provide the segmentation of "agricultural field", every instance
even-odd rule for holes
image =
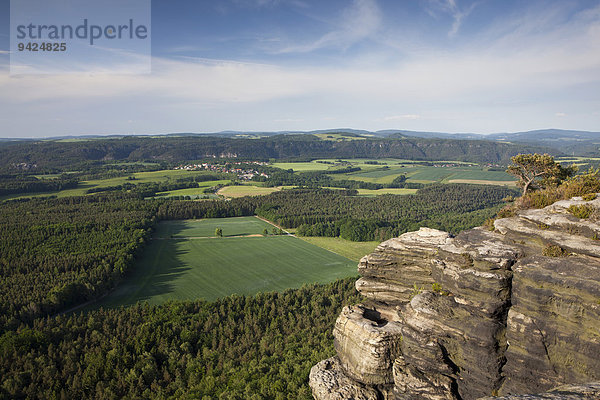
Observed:
[[[55,196],[60,197],[77,196],[81,196],[85,195],[87,190],[91,189],[118,186],[127,183],[139,184],[139,183],[162,182],[206,174],[205,171],[167,170],[161,170],[157,171],[132,173],[127,176],[95,180],[83,181],[75,188],[52,192],[47,192],[31,194],[15,194],[0,197],[0,200],[4,200],[17,198]],[[230,182],[228,179],[223,181],[209,181],[200,183],[201,187],[207,187],[214,186],[218,184],[226,184]],[[51,176],[40,175],[41,178],[52,179]]]
[[[396,188],[386,188],[382,189],[373,190],[369,189],[358,189],[358,194],[361,196],[374,196],[388,194],[400,195],[415,194],[418,189]]]
[[[575,164],[579,169],[579,171],[585,171],[591,168],[596,168],[600,167],[600,158],[596,157],[579,157],[576,156],[572,157],[559,157],[555,159],[557,161],[561,163],[568,164]]]
[[[514,182],[514,177],[502,171],[491,171],[485,170],[479,167],[461,166],[454,166],[442,167],[444,166],[406,165],[397,165],[399,166],[378,167],[369,169],[365,168],[361,171],[345,174],[336,174],[333,178],[340,179],[349,179],[382,184],[391,183],[397,176],[404,175],[407,177],[407,182],[424,183],[452,183],[452,180],[460,180],[464,183],[483,183],[479,181],[485,181],[486,184],[496,184],[505,185]]]
[[[206,193],[203,191],[207,188],[219,185],[223,185],[229,183],[229,180],[220,180],[216,181],[211,181],[199,182],[197,188],[188,188],[175,190],[164,192],[157,193],[155,197],[165,198],[179,196],[190,196],[191,199],[205,198],[215,199],[219,197],[211,193]]]
[[[214,236],[216,228],[222,228],[224,237],[231,237],[255,235],[262,235],[264,229],[271,231],[273,225],[256,217],[233,217],[231,218],[215,218],[195,220],[186,220],[164,221],[158,225],[153,237],[155,239],[167,239],[172,238],[181,239],[193,237],[198,237],[209,238]]]
[[[356,262],[293,236],[262,235],[264,229],[272,230],[273,226],[255,217],[232,218],[162,222],[158,226],[154,238],[136,264],[131,274],[111,293],[91,307],[115,307],[134,304],[139,301],[146,301],[152,304],[159,304],[172,299],[194,299],[203,298],[210,301],[233,294],[250,295],[259,292],[275,291],[299,287],[306,283],[329,282],[342,278],[356,275]],[[223,229],[224,238],[214,238],[216,227]]]
[[[319,171],[333,170],[345,167],[360,167],[361,171],[349,173],[332,175],[334,179],[345,180],[355,180],[373,183],[389,184],[398,176],[403,175],[407,176],[407,182],[422,183],[459,183],[490,184],[514,186],[515,178],[503,171],[488,170],[482,167],[470,163],[454,161],[443,161],[429,162],[426,166],[422,161],[391,159],[382,159],[376,160],[364,159],[331,160],[315,160],[310,162],[292,163],[274,163],[272,166],[283,169],[292,169],[296,172]]]
[[[368,137],[361,136],[345,133],[317,133],[312,135],[317,137],[322,140],[329,141],[343,141],[362,140],[366,140]]]
[[[295,172],[318,171],[323,171],[327,170],[331,167],[333,167],[333,165],[321,163],[317,163],[315,160],[311,162],[276,162],[271,164],[271,166],[285,170],[291,169]]]
[[[277,191],[281,190],[281,187],[263,187],[251,185],[236,185],[234,186],[226,186],[220,189],[217,194],[227,198],[234,198],[248,196],[266,195]]]
[[[358,159],[320,159],[307,162],[278,162],[270,164],[274,167],[287,170],[292,168],[295,172],[314,171],[324,171],[330,169],[336,169],[349,166],[363,168],[361,169],[371,170],[387,166],[391,167],[396,166],[402,166],[411,165],[420,166],[425,162],[417,160],[411,160],[387,158],[375,159],[360,158]],[[473,166],[473,163],[457,161],[436,161],[435,164],[452,164],[464,166]]]
[[[347,240],[337,237],[299,237],[304,241],[345,257],[357,263],[359,262],[362,257],[373,252],[376,247],[381,243],[377,241],[357,242]]]

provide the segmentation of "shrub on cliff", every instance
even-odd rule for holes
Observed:
[[[600,169],[589,169],[586,173],[570,177],[565,180],[558,186],[552,186],[539,190],[528,192],[521,197],[516,199],[513,203],[506,206],[497,213],[497,218],[503,218],[515,215],[515,211],[526,209],[540,209],[552,204],[557,201],[569,199],[573,197],[582,197],[586,200],[592,200],[596,197],[596,193],[600,193]]]

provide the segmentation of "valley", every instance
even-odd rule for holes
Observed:
[[[254,217],[237,217],[199,220],[167,221],[158,224],[152,239],[133,267],[132,271],[112,292],[95,304],[93,308],[126,306],[141,302],[160,304],[170,300],[189,300],[202,299],[210,301],[235,294],[240,295],[253,295],[260,292],[280,291],[312,283],[326,283],[355,275],[355,262],[295,237],[286,235],[272,234],[274,226]],[[216,228],[222,229],[224,237],[215,237]]]

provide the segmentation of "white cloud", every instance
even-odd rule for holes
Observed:
[[[426,11],[432,16],[437,18],[440,13],[449,15],[453,20],[452,26],[448,33],[449,36],[454,36],[459,30],[464,20],[473,10],[477,5],[477,3],[471,3],[468,8],[462,9],[458,4],[456,0],[426,0]]]
[[[280,118],[272,120],[275,122],[294,123],[298,122],[302,122],[306,121],[304,119],[296,118]]]
[[[402,114],[404,115],[399,115],[387,116],[382,119],[385,121],[406,120],[416,120],[421,118],[421,116],[417,114]]]
[[[421,55],[408,62],[369,69],[362,67],[319,67],[301,68],[227,61],[184,58],[173,60],[154,57],[151,75],[132,75],[84,74],[12,77],[0,74],[0,102],[29,102],[47,99],[68,99],[129,98],[137,96],[170,99],[175,102],[221,103],[258,102],[281,98],[320,96],[346,96],[361,98],[368,96],[375,102],[401,100],[463,102],[475,101],[483,103],[521,97],[522,101],[529,96],[600,81],[600,39],[591,34],[567,38],[573,45],[556,47],[550,42],[543,48],[522,48],[514,53],[495,52],[492,48],[484,52],[459,52],[443,55],[436,52]]]
[[[555,116],[560,117],[565,117],[568,115],[565,113],[561,112],[557,112],[555,115]]]
[[[337,21],[332,22],[334,29],[312,42],[304,44],[297,44],[289,45],[278,50],[277,53],[305,53],[329,47],[346,49],[355,43],[368,37],[375,33],[379,28],[381,24],[381,12],[375,0],[353,0],[352,4],[343,11]]]
[[[195,121],[199,112],[203,112],[202,121],[217,130],[235,128],[261,130],[271,122],[278,123],[275,129],[285,129],[285,123],[299,129],[310,123],[317,125],[335,115],[335,124],[360,128],[358,121],[378,122],[376,128],[383,129],[393,120],[416,129],[445,130],[453,126],[456,131],[502,131],[509,124],[519,130],[544,126],[558,116],[555,110],[569,110],[587,100],[590,107],[580,111],[589,115],[586,126],[598,125],[597,109],[598,93],[593,90],[600,87],[600,12],[586,11],[567,24],[544,25],[544,30],[529,27],[520,33],[494,31],[480,44],[444,52],[431,48],[416,52],[400,62],[373,62],[366,65],[301,67],[188,58],[153,58],[153,73],[148,75],[132,75],[84,74],[12,77],[0,73],[0,116],[22,130],[35,121],[14,117],[21,111],[39,115],[38,111],[51,110],[65,112],[63,124],[67,125],[70,118],[79,118],[75,112],[68,117],[65,111],[77,107],[91,110],[114,107],[136,114],[123,118],[160,123],[168,129],[191,130],[188,126],[177,128],[175,115]],[[110,113],[103,119],[97,117],[98,129],[111,130]],[[248,125],[256,114],[257,123]]]

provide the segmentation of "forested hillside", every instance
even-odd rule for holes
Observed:
[[[154,307],[144,305],[36,320],[32,327],[7,332],[0,337],[0,399],[30,398],[61,399],[168,398],[221,399],[311,399],[307,376],[311,367],[318,360],[334,355],[332,332],[334,322],[343,305],[356,303],[360,300],[354,288],[355,277],[326,285],[312,285],[279,293],[260,294],[254,297],[232,296],[213,302],[174,302]]]
[[[298,228],[298,234],[309,236],[340,236],[353,241],[384,240],[423,226],[442,229],[455,233],[481,224],[488,218],[492,217],[503,203],[503,198],[517,194],[515,190],[497,186],[455,184],[445,185],[434,185],[421,189],[414,195],[365,197],[353,196],[357,191],[350,190],[306,189],[287,190],[260,197],[249,197],[232,200],[226,203],[220,202],[204,202],[182,201],[165,203],[158,209],[158,217],[165,219],[208,218],[257,214],[286,228]]]
[[[0,147],[0,168],[4,171],[13,172],[17,170],[42,171],[61,169],[77,169],[97,162],[111,160],[144,161],[153,160],[175,162],[213,158],[266,159],[317,158],[377,158],[388,157],[418,160],[450,160],[497,163],[509,161],[510,157],[522,152],[548,152],[554,154],[558,152],[533,146],[521,146],[487,141],[409,138],[386,139],[368,138],[364,140],[334,141],[322,140],[312,135],[283,135],[257,139],[236,139],[217,137],[162,137],[158,138],[130,137],[119,139],[101,139],[70,142],[55,141],[10,143]]]
[[[354,241],[383,240],[424,225],[456,232],[481,224],[495,213],[505,197],[515,192],[502,187],[451,184],[431,186],[420,190],[415,195],[397,196],[358,197],[353,190],[302,189],[280,191],[267,196],[245,197],[228,201],[203,201],[143,200],[144,193],[122,192],[56,199],[37,199],[4,202],[0,208],[0,332],[18,327],[22,323],[29,323],[37,317],[49,315],[102,295],[112,288],[128,270],[149,239],[155,222],[159,220],[229,217],[257,214],[287,228],[298,228],[299,235],[338,236]]]
[[[113,195],[105,196],[93,196],[46,200],[16,201],[2,204],[0,208],[0,332],[18,327],[20,323],[31,322],[34,318],[56,312],[69,306],[79,304],[100,295],[110,289],[127,270],[149,237],[155,218],[157,204],[131,197]]]

